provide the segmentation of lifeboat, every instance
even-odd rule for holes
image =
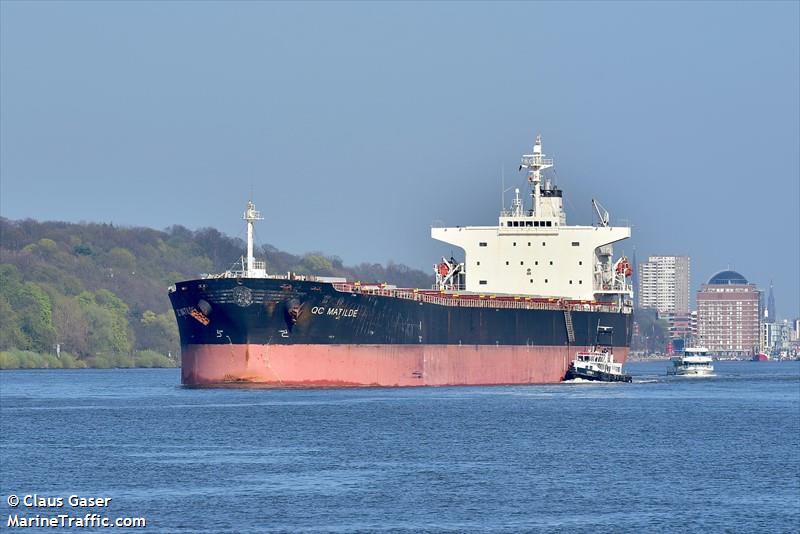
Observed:
[[[629,262],[626,257],[622,257],[617,264],[616,271],[618,274],[622,274],[626,277],[632,276],[633,272],[632,266]]]

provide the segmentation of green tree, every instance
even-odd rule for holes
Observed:
[[[48,296],[41,287],[32,282],[25,282],[14,307],[17,309],[23,331],[30,337],[34,349],[45,352],[50,351],[55,340],[55,330],[52,323],[52,306]]]
[[[320,254],[307,254],[302,260],[300,264],[297,268],[297,272],[301,274],[312,274],[328,276],[333,274],[333,265],[329,259]]]
[[[56,242],[47,238],[43,238],[38,241],[38,248],[40,252],[44,255],[49,256],[56,253],[58,249]]]
[[[176,321],[172,312],[168,312],[163,314],[157,314],[153,311],[147,310],[142,315],[140,322],[139,334],[136,339],[138,348],[143,349],[151,349],[165,355],[170,354],[177,355],[179,350],[179,335]]]
[[[94,294],[87,292],[82,293],[77,297],[78,302],[84,313],[89,326],[88,349],[92,354],[127,354],[131,352],[132,346],[127,317],[128,307],[118,297],[108,290],[101,289]]]
[[[26,349],[31,346],[30,340],[22,331],[17,315],[9,303],[5,295],[0,294],[0,350],[4,350],[16,348]]]
[[[128,249],[120,247],[113,247],[108,254],[108,262],[110,266],[125,271],[130,272],[135,269],[136,262],[136,258]]]
[[[50,351],[55,338],[55,330],[52,324],[52,309],[50,299],[40,286],[32,282],[24,282],[19,272],[13,265],[1,265],[0,270],[0,293],[13,311],[15,316],[9,318],[9,327],[11,331],[7,337],[16,339],[28,346],[21,348],[29,348],[41,351]],[[16,325],[22,334],[22,339],[14,330]]]
[[[89,334],[89,324],[84,311],[77,298],[56,294],[51,296],[53,303],[53,322],[56,332],[56,342],[61,344],[61,350],[71,352],[80,356],[90,355],[88,342]]]

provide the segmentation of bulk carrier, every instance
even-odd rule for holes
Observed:
[[[263,218],[250,201],[243,217],[247,225],[247,252],[237,269],[175,284],[168,290],[180,332],[183,385],[192,386],[258,385],[282,387],[479,385],[490,384],[542,384],[562,381],[576,352],[594,347],[598,330],[611,332],[615,361],[625,363],[632,331],[631,268],[626,258],[613,259],[612,244],[630,237],[630,227],[611,227],[608,212],[592,200],[598,221],[592,226],[567,226],[561,191],[542,172],[554,165],[542,152],[541,137],[537,137],[532,154],[522,156],[521,170],[525,170],[530,188],[530,207],[526,207],[518,188],[510,210],[502,209],[497,226],[433,227],[430,237],[463,250],[463,262],[445,259],[435,265],[435,287],[427,289],[405,289],[382,284],[365,284],[323,277],[267,274],[265,262],[254,258],[253,224]]]

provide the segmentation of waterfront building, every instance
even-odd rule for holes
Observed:
[[[706,347],[714,354],[738,357],[746,357],[758,351],[761,345],[760,321],[761,317],[760,309],[761,293],[754,284],[749,283],[742,275],[734,271],[726,270],[713,275],[707,283],[702,285],[697,294],[698,318],[698,338],[699,344]]]
[[[681,314],[668,312],[657,314],[658,319],[667,321],[668,327],[668,338],[671,345],[675,351],[680,352],[679,346],[693,346],[694,332],[692,328],[692,317],[690,313]]]
[[[690,282],[690,258],[686,256],[650,256],[647,262],[639,263],[638,272],[638,303],[640,308],[656,309],[660,315],[672,314],[685,315],[689,314]]]
[[[659,317],[667,320],[669,324],[669,335],[671,340],[681,339],[690,344],[693,337],[692,324],[692,318],[690,313],[684,313],[680,314],[676,313],[669,313],[665,314],[659,314]]]
[[[787,320],[782,321],[764,322],[761,326],[761,351],[768,355],[777,356],[784,354],[791,349],[793,329],[794,325]]]

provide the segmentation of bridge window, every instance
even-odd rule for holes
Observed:
[[[539,227],[540,225],[540,221],[534,221],[534,227]]]
[[[512,226],[512,222],[511,221],[507,221],[507,227],[511,227]]]
[[[546,224],[547,227],[551,227],[552,225],[552,221],[547,221]]]
[[[526,221],[525,224],[526,227],[531,227],[532,225],[532,221]]]

